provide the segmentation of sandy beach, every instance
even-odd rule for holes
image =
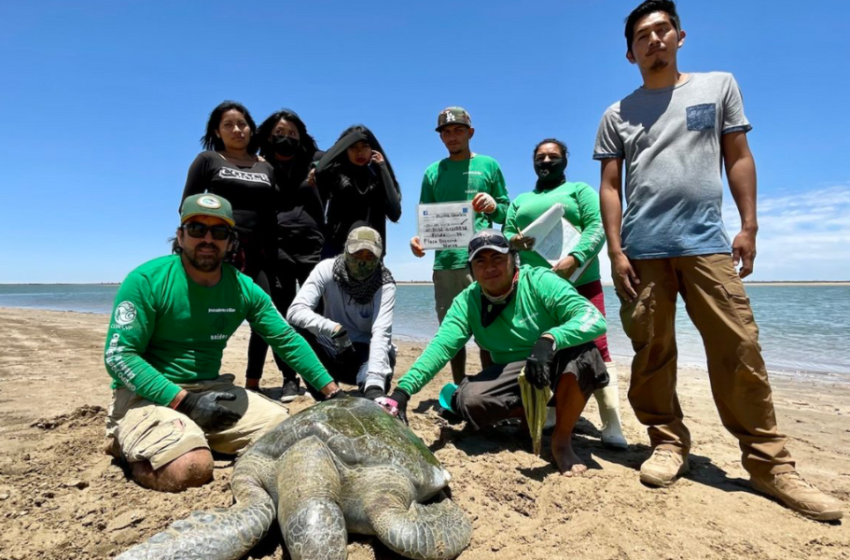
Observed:
[[[593,560],[776,559],[850,559],[850,521],[827,524],[810,521],[751,491],[735,440],[721,427],[711,396],[706,374],[698,370],[680,370],[679,393],[694,440],[690,474],[668,490],[651,489],[639,483],[637,469],[648,454],[648,440],[626,401],[627,364],[620,364],[621,406],[625,432],[632,445],[627,451],[611,451],[601,446],[598,414],[592,401],[577,428],[576,448],[591,469],[582,479],[560,477],[547,455],[548,438],[544,438],[544,457],[533,457],[527,433],[512,425],[478,432],[446,424],[433,410],[439,388],[451,377],[447,369],[411,402],[411,427],[428,444],[452,475],[451,495],[474,521],[473,539],[462,560],[506,558],[581,558]],[[123,469],[103,452],[105,414],[110,399],[109,380],[101,360],[107,321],[105,315],[0,308],[0,521],[0,560],[110,558],[194,510],[229,506],[232,461],[224,457],[216,462],[215,480],[203,487],[172,495],[144,490],[127,478]],[[850,382],[774,375],[773,386],[780,428],[789,435],[789,446],[802,474],[811,482],[841,499],[850,513]],[[243,381],[248,332],[243,326],[234,337],[225,355],[222,373],[233,373]],[[398,558],[374,539],[352,535],[348,556],[355,560]],[[279,533],[276,528],[248,558],[270,559],[283,557]],[[403,373],[421,351],[422,344],[399,343],[401,351],[397,374]],[[263,386],[279,389],[280,378],[269,358]],[[293,413],[310,405],[313,400],[305,395],[290,405]]]

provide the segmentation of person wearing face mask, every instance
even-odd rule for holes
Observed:
[[[272,298],[275,305],[281,313],[286,313],[295,296],[298,284],[303,286],[310,272],[319,261],[324,239],[322,232],[324,221],[324,211],[318,190],[307,182],[308,173],[311,165],[321,154],[313,137],[308,134],[305,124],[295,112],[285,109],[273,113],[260,125],[257,135],[261,138],[260,153],[273,167],[277,191],[277,231],[276,266],[274,276],[271,280]],[[298,375],[274,354],[276,364],[282,373],[283,382],[281,402],[290,402],[300,394],[300,384]],[[246,388],[258,391],[265,360],[254,360],[247,373]]]
[[[537,388],[551,387],[554,397],[557,420],[552,437],[552,453],[559,470],[566,476],[579,476],[588,469],[573,450],[571,440],[572,430],[592,391],[609,383],[605,365],[593,340],[606,332],[606,321],[596,308],[553,272],[542,267],[520,266],[518,255],[501,232],[485,228],[474,235],[468,243],[468,263],[474,282],[454,299],[435,336],[417,360],[399,381],[391,396],[378,398],[377,402],[389,412],[405,420],[410,398],[432,380],[471,337],[492,355],[493,363],[476,375],[465,378],[451,395],[446,397],[452,411],[476,429],[494,425],[505,419],[524,416],[518,375],[524,370],[527,380]]]
[[[326,226],[325,245],[321,256],[328,258],[341,254],[348,234],[355,222],[363,222],[378,232],[382,238],[386,239],[386,219],[397,222],[401,215],[401,192],[392,167],[375,135],[366,126],[356,125],[345,130],[332,148],[327,151],[318,163],[315,170],[315,180],[326,206]]]
[[[242,104],[232,101],[224,101],[213,110],[208,120],[205,134],[200,141],[206,150],[197,156],[189,170],[181,202],[190,196],[203,193],[216,194],[229,200],[232,205],[238,242],[232,264],[256,283],[264,293],[270,294],[274,276],[276,250],[275,217],[276,190],[274,168],[257,151],[260,142],[256,125],[247,109]],[[260,335],[252,329],[248,350],[246,377],[255,376],[255,371],[262,369],[268,347]]]
[[[287,313],[287,319],[309,342],[334,379],[357,385],[367,398],[374,399],[385,396],[390,384],[395,363],[396,351],[391,338],[396,289],[395,281],[382,262],[384,244],[380,235],[373,227],[362,226],[353,228],[347,237],[343,254],[323,261],[315,267],[298,293]],[[323,312],[316,311],[321,303]]]
[[[513,249],[519,251],[523,264],[551,269],[562,278],[567,280],[580,268],[584,269],[574,283],[579,294],[590,300],[604,317],[605,309],[598,258],[598,254],[605,242],[597,194],[589,184],[566,181],[566,175],[569,153],[566,145],[558,139],[548,138],[538,143],[533,152],[534,169],[538,179],[534,190],[520,195],[510,204],[503,230]],[[581,232],[580,241],[571,253],[553,266],[534,250],[535,239],[523,236],[521,232],[554,205],[559,203],[564,207],[563,217]],[[627,442],[622,432],[619,414],[619,395],[617,381],[617,369],[611,358],[608,347],[607,337],[604,333],[594,341],[606,363],[612,381],[607,387],[594,393],[603,423],[602,440],[605,445],[615,448],[627,448]]]

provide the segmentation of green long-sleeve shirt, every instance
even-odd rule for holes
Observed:
[[[482,293],[477,281],[456,297],[434,338],[420,357],[398,383],[398,387],[412,395],[423,388],[473,336],[480,347],[490,352],[494,363],[505,364],[527,359],[534,345],[543,334],[550,334],[555,340],[558,350],[592,341],[606,332],[606,320],[591,303],[577,292],[573,286],[550,270],[538,267],[521,266],[515,295],[496,320],[486,328],[482,324],[481,317]]]
[[[456,161],[447,158],[432,164],[426,169],[421,188],[420,203],[440,203],[470,201],[479,193],[487,193],[495,199],[497,207],[491,214],[476,213],[475,222],[475,231],[492,227],[493,223],[504,224],[510,199],[508,195],[503,174],[498,163],[493,158],[476,153],[471,159]],[[435,254],[434,270],[448,270],[464,268],[467,263],[467,248],[438,250]]]
[[[222,279],[213,287],[200,286],[187,276],[178,254],[152,260],[131,271],[117,293],[106,340],[105,363],[107,371],[113,379],[112,388],[127,387],[142,397],[159,405],[168,405],[180,391],[179,383],[215,379],[219,374],[223,352],[228,340],[245,319],[269,344],[273,350],[317,390],[333,380],[307,343],[282,318],[267,295],[249,278],[226,263],[222,268]]]
[[[589,184],[567,182],[555,188],[547,190],[534,190],[520,195],[510,204],[503,231],[508,240],[528,226],[556,203],[561,203],[564,208],[563,217],[581,232],[579,244],[570,254],[575,257],[580,266],[591,260],[582,275],[574,284],[578,286],[601,279],[598,255],[606,240],[601,218],[598,194]],[[551,264],[535,251],[521,251],[522,262],[536,267],[552,268]]]

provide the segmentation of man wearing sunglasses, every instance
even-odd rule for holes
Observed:
[[[207,482],[214,472],[211,450],[235,455],[289,415],[281,404],[234,385],[234,375],[219,375],[223,350],[228,340],[245,319],[267,341],[274,351],[328,399],[342,394],[307,343],[283,320],[268,296],[251,279],[223,261],[233,242],[231,204],[221,196],[205,193],[187,198],[183,203],[174,254],[147,262],[130,273],[117,292],[105,349],[105,367],[112,378],[113,398],[106,427],[113,455],[130,463],[132,475],[143,486],[162,491],[178,491]]]

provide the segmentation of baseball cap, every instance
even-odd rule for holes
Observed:
[[[197,216],[210,216],[219,218],[225,221],[232,227],[235,223],[230,202],[224,198],[210,193],[203,193],[187,197],[183,202],[181,210],[181,223],[185,223],[190,218]]]
[[[349,254],[353,254],[361,250],[365,249],[371,252],[377,258],[381,258],[383,251],[383,244],[380,234],[375,230],[369,227],[364,226],[353,229],[349,234],[346,241],[346,249]]]
[[[493,250],[506,255],[510,250],[510,245],[508,240],[500,231],[493,229],[485,229],[476,233],[470,240],[468,246],[468,251],[469,255],[468,260],[471,262],[477,253],[484,250]]]
[[[449,107],[439,112],[437,126],[435,130],[439,132],[442,127],[452,124],[459,124],[471,127],[471,119],[467,111],[461,107]]]

